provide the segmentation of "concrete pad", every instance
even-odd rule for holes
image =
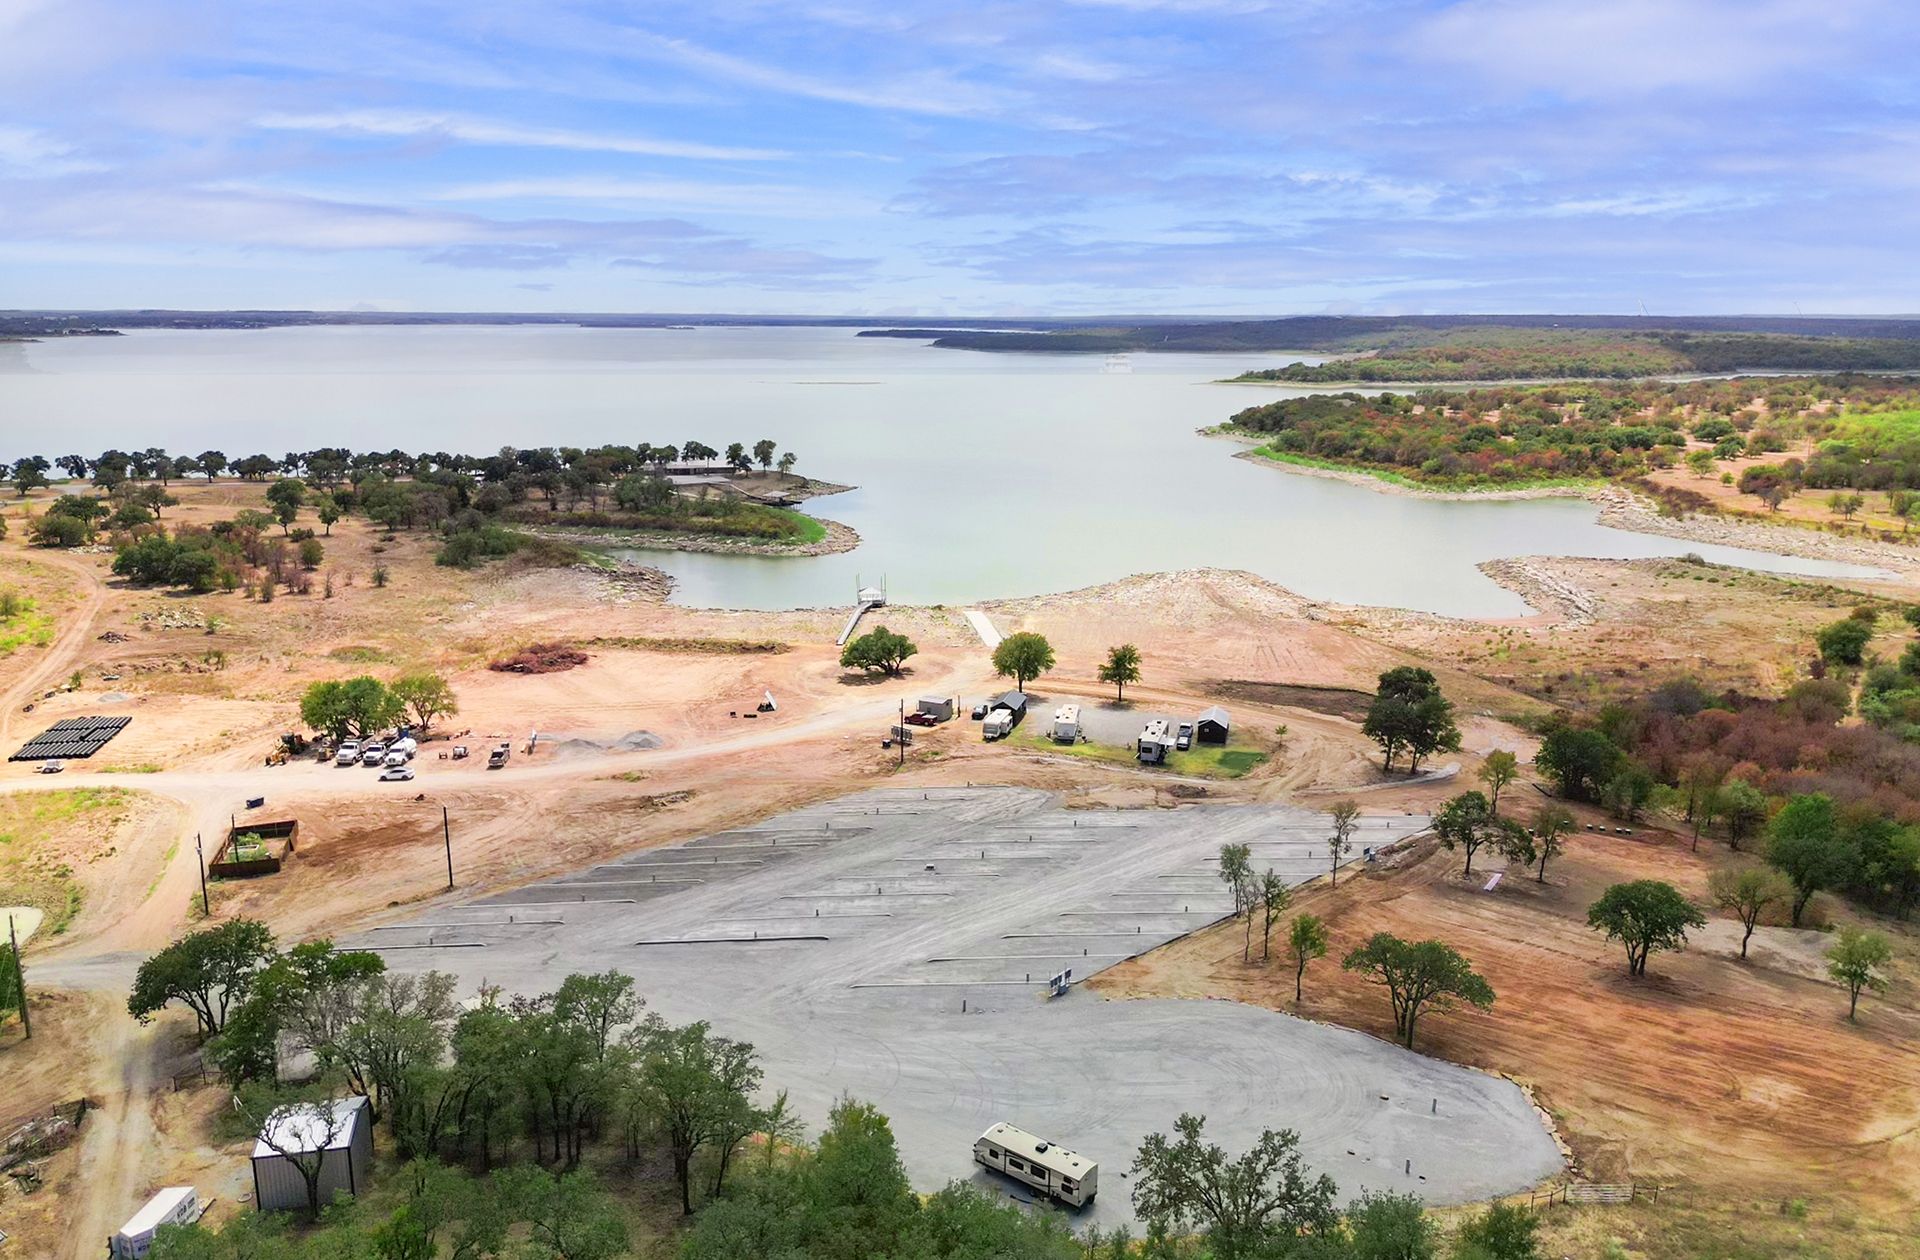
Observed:
[[[1226,915],[1232,900],[1216,876],[1221,845],[1248,843],[1256,864],[1301,883],[1324,870],[1326,817],[1292,807],[1200,805],[1140,812],[1066,812],[1047,793],[1009,788],[873,791],[477,902],[425,912],[415,929],[370,933],[396,970],[451,969],[470,991],[483,981],[527,994],[553,989],[567,974],[615,967],[634,975],[651,1008],[677,1023],[700,1018],[759,1049],[770,1088],[788,1088],[802,1115],[816,1126],[843,1093],[869,1100],[888,1113],[915,1186],[929,1191],[957,1178],[1008,1191],[970,1163],[973,1138],[1001,1119],[1068,1145],[1103,1164],[1101,1197],[1074,1217],[1076,1226],[1132,1221],[1126,1173],[1141,1140],[1188,1110],[1208,1115],[1208,1136],[1233,1150],[1248,1147],[1265,1127],[1297,1129],[1306,1158],[1352,1196],[1364,1189],[1413,1191],[1442,1204],[1519,1190],[1560,1170],[1557,1148],[1517,1086],[1352,1033],[1228,1002],[1105,1001],[1080,990],[1048,999],[1047,977],[1071,967],[1075,981]],[[1367,818],[1361,834],[1380,845],[1426,827],[1425,817]],[[726,860],[713,846],[765,843],[751,863]],[[458,940],[463,949],[394,950],[394,946]],[[509,913],[565,922],[504,924]]]

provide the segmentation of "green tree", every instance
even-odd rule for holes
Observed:
[[[1487,798],[1478,791],[1470,790],[1449,800],[1433,817],[1432,826],[1443,847],[1449,850],[1459,849],[1465,852],[1464,877],[1470,878],[1472,862],[1477,850],[1491,838],[1492,812]]]
[[[575,1172],[558,1175],[539,1167],[521,1166],[497,1174],[494,1191],[512,1206],[513,1216],[528,1223],[528,1238],[559,1260],[609,1260],[628,1251],[627,1229],[618,1208],[589,1173]]]
[[[338,738],[348,736],[360,737],[394,725],[404,713],[405,703],[385,684],[370,676],[362,675],[350,679],[324,681],[311,684],[303,695],[300,708],[302,719],[308,726]]]
[[[330,494],[324,494],[320,497],[316,510],[316,516],[322,524],[326,535],[330,537],[332,525],[342,518],[343,511],[336,497]]]
[[[1716,870],[1709,876],[1709,892],[1717,908],[1730,911],[1740,920],[1743,928],[1740,957],[1746,960],[1750,940],[1760,916],[1769,905],[1787,901],[1793,894],[1792,886],[1778,872],[1762,867]]]
[[[1873,634],[1872,624],[1850,617],[1821,628],[1814,637],[1821,657],[1828,665],[1845,666],[1858,666],[1863,663],[1865,649]]]
[[[1827,952],[1829,975],[1849,990],[1849,1021],[1856,1019],[1858,998],[1864,989],[1882,993],[1889,987],[1883,971],[1892,958],[1891,946],[1887,938],[1879,933],[1846,926],[1839,929],[1838,938]]]
[[[919,1214],[919,1201],[910,1186],[887,1118],[869,1104],[842,1098],[830,1112],[828,1125],[802,1177],[802,1205],[799,1210],[809,1237],[808,1260],[863,1260],[892,1254]]]
[[[299,556],[302,567],[310,571],[317,569],[324,559],[325,551],[324,546],[318,538],[307,537],[299,542]]]
[[[1453,1260],[1538,1260],[1539,1250],[1536,1236],[1540,1219],[1529,1209],[1509,1204],[1494,1204],[1463,1222],[1455,1238]]]
[[[1390,771],[1397,754],[1404,749],[1409,755],[1409,774],[1417,772],[1419,760],[1437,751],[1457,749],[1460,737],[1452,717],[1452,704],[1444,698],[1431,671],[1404,665],[1380,674],[1377,690],[1362,728],[1363,733],[1379,745],[1383,753],[1383,768]]]
[[[1220,847],[1217,865],[1217,877],[1227,885],[1233,897],[1233,915],[1237,918],[1248,909],[1250,885],[1253,875],[1248,844],[1231,843]]]
[[[1268,960],[1273,926],[1285,912],[1291,902],[1291,894],[1285,880],[1269,867],[1259,878],[1257,891],[1262,920],[1262,961]]]
[[[95,531],[90,521],[66,514],[56,513],[50,511],[36,520],[30,533],[34,544],[42,547],[65,549],[88,545],[93,541]]]
[[[241,918],[189,934],[148,958],[140,965],[127,1005],[128,1013],[143,1023],[163,1007],[177,1001],[193,1011],[204,1034],[220,1033],[232,1008],[244,1001],[257,974],[275,958],[273,933],[260,921]]]
[[[1302,999],[1302,993],[1304,972],[1309,962],[1325,956],[1329,948],[1328,934],[1324,922],[1314,915],[1303,913],[1295,916],[1291,922],[1289,934],[1289,950],[1296,962],[1296,1007]]]
[[[1574,831],[1577,822],[1571,812],[1559,805],[1545,804],[1536,812],[1533,827],[1538,865],[1536,881],[1544,883],[1548,860],[1564,849],[1564,837]]]
[[[1518,777],[1518,760],[1513,752],[1503,749],[1496,749],[1485,755],[1479,776],[1488,789],[1489,812],[1497,816],[1500,796],[1503,790]]]
[[[1116,703],[1124,703],[1124,687],[1138,682],[1141,677],[1141,655],[1135,645],[1129,643],[1109,647],[1106,660],[1098,669],[1098,681],[1116,686]]]
[[[290,525],[297,519],[299,510],[306,499],[306,488],[303,482],[296,478],[281,478],[270,485],[266,493],[266,499],[272,510],[274,517],[282,526],[284,532],[290,532]]]
[[[1705,927],[1704,914],[1672,885],[1657,880],[1638,880],[1610,886],[1588,909],[1588,926],[1604,932],[1607,939],[1620,941],[1626,949],[1630,976],[1644,976],[1649,954],[1657,950],[1678,950],[1686,944],[1686,929]]]
[[[1348,1234],[1347,1260],[1435,1260],[1438,1255],[1437,1229],[1417,1195],[1386,1192],[1364,1192],[1347,1209],[1345,1218]]]
[[[752,452],[753,459],[761,466],[763,472],[771,469],[774,462],[778,444],[773,439],[762,439],[753,443]]]
[[[1852,867],[1850,852],[1840,838],[1831,796],[1816,793],[1793,797],[1770,822],[1766,859],[1792,883],[1795,892],[1790,903],[1790,923],[1799,928],[1806,907],[1817,892],[1843,884]]]
[[[1745,839],[1756,833],[1767,820],[1767,800],[1758,790],[1742,780],[1735,779],[1725,784],[1716,795],[1717,812],[1727,825],[1729,846],[1739,852]]]
[[[656,1020],[650,1024],[635,1084],[643,1107],[653,1117],[670,1155],[684,1215],[692,1215],[692,1167],[697,1154],[716,1145],[729,1117],[750,1106],[748,1101],[762,1078],[751,1045],[715,1035],[704,1021],[677,1028]],[[715,1152],[724,1163],[731,1151]]]
[[[1613,780],[1625,756],[1605,734],[1593,729],[1560,726],[1547,733],[1534,760],[1536,767],[1554,782],[1559,795],[1576,800],[1596,800],[1606,784]]]
[[[1143,1141],[1131,1168],[1134,1208],[1146,1222],[1170,1233],[1201,1232],[1215,1260],[1248,1260],[1273,1254],[1305,1237],[1328,1237],[1336,1233],[1339,1217],[1333,1201],[1336,1189],[1331,1177],[1313,1175],[1299,1152],[1298,1135],[1290,1130],[1264,1130],[1252,1149],[1235,1158],[1203,1137],[1205,1117],[1184,1113],[1176,1120],[1173,1136],[1153,1132]]]
[[[1328,815],[1332,830],[1328,839],[1330,859],[1330,883],[1337,888],[1337,872],[1342,860],[1353,848],[1352,836],[1356,828],[1360,809],[1358,803],[1348,797],[1329,806]]]
[[[895,676],[900,674],[906,660],[917,653],[917,646],[905,635],[893,632],[883,625],[848,642],[841,652],[840,664],[843,669],[860,669],[866,672]]]
[[[992,665],[999,676],[1014,678],[1017,690],[1025,691],[1026,682],[1051,670],[1055,665],[1055,656],[1050,644],[1043,636],[1034,632],[1019,632],[1005,638],[992,652]]]
[[[401,676],[390,687],[391,695],[410,713],[415,724],[422,730],[430,729],[438,719],[458,714],[458,703],[452,689],[442,676],[425,672]]]
[[[1428,1010],[1445,1011],[1461,1000],[1480,1009],[1490,1008],[1496,998],[1492,988],[1457,951],[1437,940],[1408,942],[1388,933],[1377,933],[1364,944],[1348,953],[1342,966],[1387,989],[1397,1032],[1408,1049],[1413,1048],[1417,1020]]]

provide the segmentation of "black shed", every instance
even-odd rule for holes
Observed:
[[[1200,743],[1225,745],[1228,741],[1230,728],[1230,719],[1226,711],[1218,706],[1212,706],[1201,713],[1196,722],[1196,738]]]

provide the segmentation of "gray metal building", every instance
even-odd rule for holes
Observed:
[[[368,1099],[356,1096],[327,1105],[316,1104],[275,1115],[257,1140],[251,1157],[256,1206],[262,1211],[306,1211],[309,1205],[308,1190],[301,1163],[310,1171],[319,1160],[319,1203],[324,1208],[340,1190],[355,1197],[368,1182],[373,1167],[372,1120]]]

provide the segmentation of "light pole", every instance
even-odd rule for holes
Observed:
[[[16,988],[18,993],[19,1009],[23,1025],[24,1039],[31,1039],[31,1024],[20,954],[20,949],[14,924],[14,918],[10,913],[8,917],[9,935]]]
[[[210,903],[206,875],[206,868],[204,860],[203,841],[202,834],[196,832],[196,856],[203,896],[203,917],[210,918]]]
[[[443,805],[443,837],[445,845],[447,872],[447,888],[450,892],[454,887],[454,879],[450,837],[450,824],[447,806]]]

